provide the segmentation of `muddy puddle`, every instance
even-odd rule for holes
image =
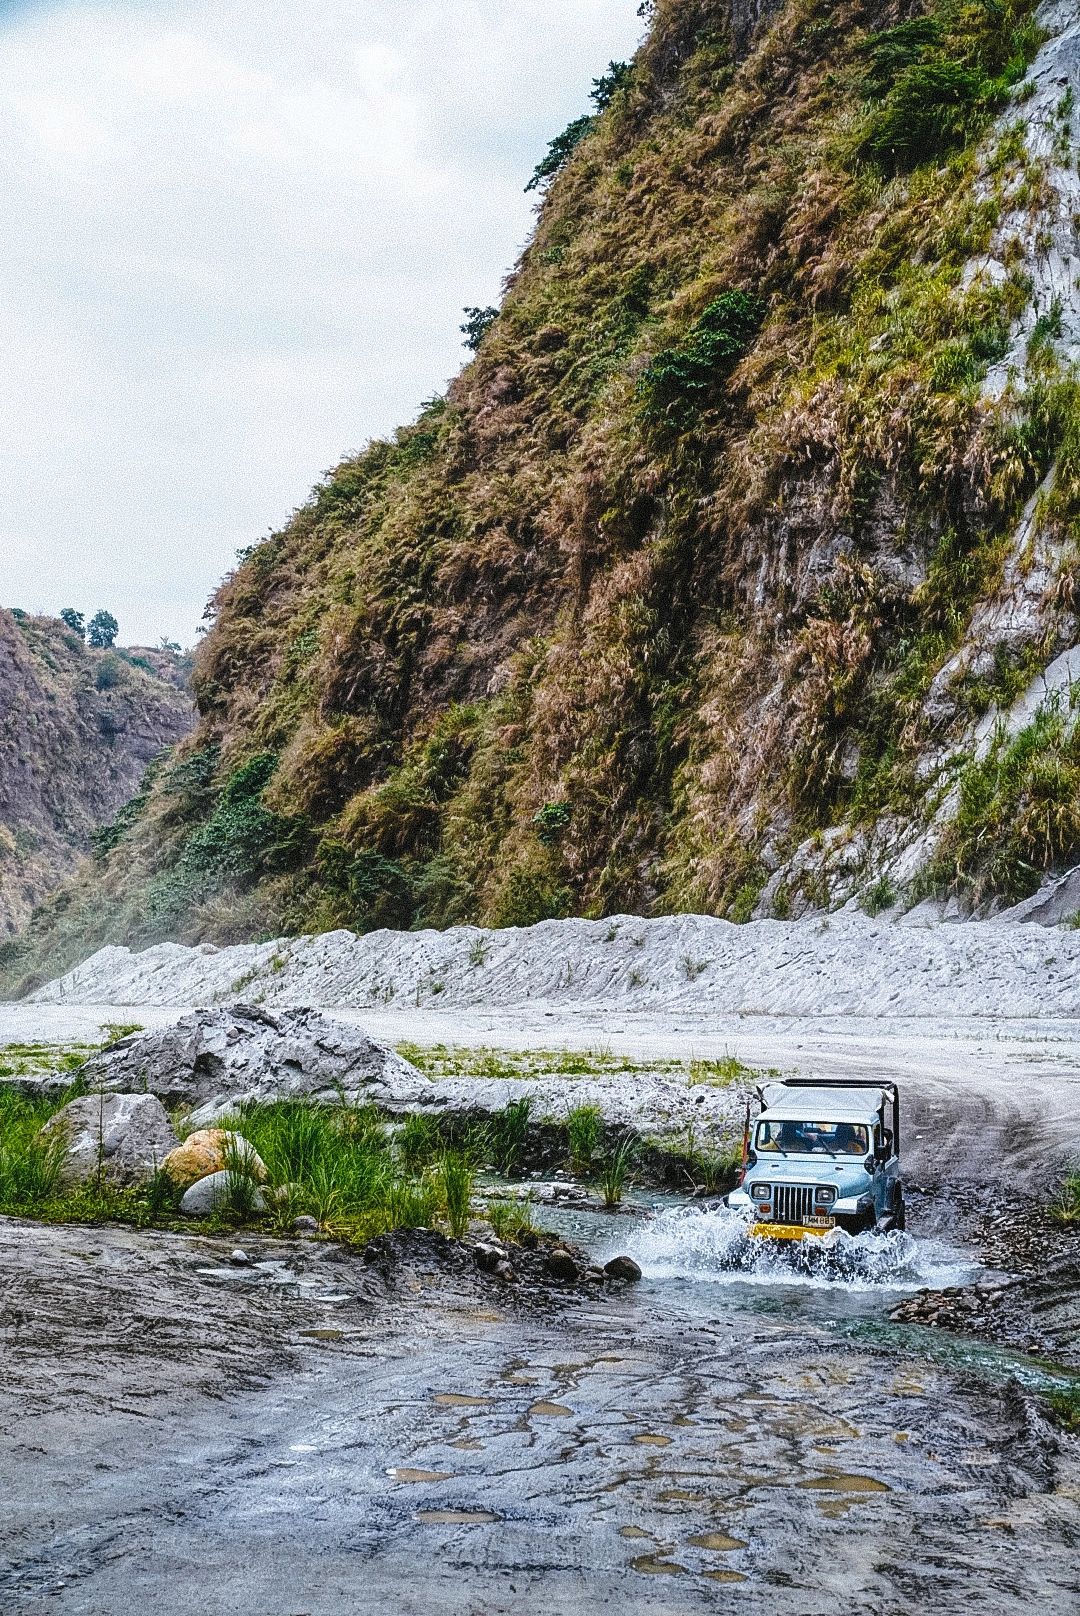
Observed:
[[[141,1609],[326,1616],[362,1609],[496,1616],[507,1613],[759,1611],[821,1616],[849,1608],[865,1613],[1080,1610],[1080,1469],[1023,1393],[1022,1361],[979,1347],[888,1324],[889,1308],[904,1290],[977,1278],[979,1265],[960,1249],[919,1234],[841,1243],[832,1262],[792,1263],[744,1246],[725,1213],[663,1201],[618,1218],[559,1208],[538,1218],[601,1256],[627,1251],[643,1266],[643,1283],[532,1317],[520,1306],[402,1287],[395,1313],[364,1330],[332,1328],[342,1291],[321,1290],[326,1326],[304,1319],[293,1364],[258,1387],[213,1400],[177,1395],[150,1416],[113,1385],[109,1417],[88,1428],[74,1403],[21,1434],[23,1505],[0,1565],[0,1608],[13,1615],[115,1616]],[[208,1276],[224,1318],[257,1292],[257,1275]]]

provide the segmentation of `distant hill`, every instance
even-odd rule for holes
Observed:
[[[0,940],[24,924],[34,906],[68,876],[91,847],[92,832],[108,823],[138,791],[151,760],[185,736],[196,717],[187,685],[187,658],[161,649],[91,650],[59,620],[0,609]]]

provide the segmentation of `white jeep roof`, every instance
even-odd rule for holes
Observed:
[[[760,1120],[773,1120],[872,1123],[878,1115],[885,1099],[884,1091],[869,1085],[864,1089],[792,1087],[770,1096],[768,1105],[760,1114]]]

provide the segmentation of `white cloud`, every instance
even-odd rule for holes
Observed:
[[[38,610],[109,605],[129,641],[192,636],[206,597],[239,548],[283,521],[321,473],[344,453],[405,420],[459,367],[461,307],[491,301],[528,233],[532,205],[521,188],[551,135],[586,107],[590,82],[611,59],[629,56],[638,33],[636,0],[313,0],[47,0],[0,10],[0,276],[6,292],[0,308],[0,602]]]

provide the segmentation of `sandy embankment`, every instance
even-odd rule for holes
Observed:
[[[907,1157],[914,1172],[980,1179],[990,1160],[1032,1184],[1080,1150],[1080,932],[1019,924],[913,925],[846,913],[808,922],[737,925],[705,917],[549,922],[527,930],[325,935],[223,949],[166,944],[140,953],[107,948],[23,1004],[0,1006],[0,1040],[92,1038],[106,1021],[161,1025],[192,1007],[242,1001],[274,1006],[315,1004],[390,1040],[525,1049],[603,1049],[641,1062],[734,1054],[751,1066],[829,1076],[892,1076],[903,1082],[908,1105]],[[614,1076],[565,1085],[576,1100],[594,1099],[618,1115],[672,1105],[671,1079],[653,1093],[643,1079]],[[448,1103],[469,1097],[476,1079],[446,1091]]]

